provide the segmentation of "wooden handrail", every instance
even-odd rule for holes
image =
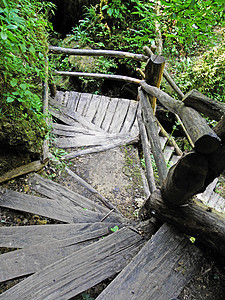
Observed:
[[[139,61],[145,62],[148,60],[148,56],[146,56],[142,54],[137,54],[129,52],[120,51],[108,50],[102,50],[82,49],[78,49],[66,48],[51,46],[49,46],[49,51],[56,54],[60,54],[62,53],[70,55],[87,56],[97,56],[116,57],[132,59]]]

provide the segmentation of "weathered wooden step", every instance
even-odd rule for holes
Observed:
[[[90,233],[94,232],[98,230],[104,230],[112,228],[117,225],[121,229],[124,226],[118,223],[109,223],[99,222],[97,223],[89,223],[67,224],[43,225],[17,226],[5,227],[0,227],[0,247],[15,248],[23,248],[33,246],[39,244],[55,242],[65,239],[74,238],[81,235],[85,234]]]
[[[141,250],[126,267],[96,299],[97,300],[104,300],[108,299],[113,300],[122,300],[126,299],[133,300],[144,300],[149,299],[156,300],[165,300],[177,298],[181,291],[201,265],[202,259],[202,254],[199,249],[192,244],[189,240],[171,226],[164,224],[160,229],[153,237]]]
[[[0,206],[12,209],[31,213],[36,214],[67,223],[77,223],[100,222],[106,215],[101,213],[91,211],[86,209],[85,206],[82,208],[74,205],[70,205],[60,200],[44,198],[25,194],[5,189],[0,189]],[[119,218],[110,215],[104,220],[107,222],[119,222]]]
[[[43,196],[52,199],[57,199],[62,201],[62,202],[72,206],[78,206],[82,208],[86,208],[86,209],[104,213],[105,214],[109,212],[109,209],[104,207],[85,197],[74,192],[68,188],[57,183],[51,180],[47,179],[44,178],[39,175],[34,173],[29,176],[28,180],[31,185],[32,190],[37,192]]]
[[[109,234],[110,232],[109,227],[106,225],[101,228],[94,230],[91,232],[85,232],[79,235],[75,235],[74,237],[60,239],[57,241],[47,241],[43,235],[43,240],[41,243],[26,247],[25,248],[0,255],[0,263],[1,267],[0,272],[0,282],[23,276],[32,274],[40,270],[49,265],[54,263],[67,256],[77,251],[100,238]],[[53,227],[55,225],[50,225]]]
[[[0,297],[1,300],[33,299],[37,300],[44,299],[56,299],[60,300],[65,299],[69,299],[93,286],[107,278],[121,271],[126,266],[129,261],[138,251],[140,246],[143,242],[141,236],[131,229],[127,228],[124,228],[95,243],[92,244],[68,256],[53,264],[46,267],[40,271],[29,277],[5,292]]]

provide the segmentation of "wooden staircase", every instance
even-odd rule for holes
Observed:
[[[28,275],[24,280],[0,295],[0,299],[6,300],[31,299],[70,299],[112,276],[119,274],[97,298],[101,300],[148,299],[154,300],[158,299],[165,300],[177,298],[183,288],[197,271],[201,265],[203,253],[174,227],[165,223],[150,240],[145,240],[136,222],[129,220],[116,211],[103,206],[99,199],[93,201],[59,184],[35,174],[29,176],[30,187],[37,195],[29,195],[5,189],[0,189],[0,206],[7,208],[39,215],[58,221],[60,224],[25,226],[0,227],[0,247],[17,248],[17,250],[0,255],[0,278],[2,282]],[[102,96],[72,92],[58,92],[55,98],[50,100],[52,115],[62,123],[52,123],[53,132],[56,138],[54,143],[56,147],[70,149],[67,159],[90,153],[107,150],[118,146],[138,141],[139,131],[136,118],[138,106],[138,102],[131,100],[110,98]],[[168,145],[167,138],[160,136],[160,141],[167,164],[173,165],[179,158],[174,152],[174,148]],[[208,200],[208,204],[214,192],[212,188]],[[118,231],[114,232],[114,227],[118,226]],[[201,199],[206,199],[204,193]]]

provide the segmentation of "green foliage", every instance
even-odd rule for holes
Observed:
[[[219,26],[223,27],[225,22],[224,13],[224,0],[208,0],[204,1],[200,0],[175,0],[165,1],[161,0],[161,12],[158,18],[161,24],[163,31],[163,33],[169,43],[170,47],[175,44],[175,45],[179,46],[179,49],[189,53],[199,46],[205,46],[216,42],[216,35],[215,28]]]
[[[113,232],[115,232],[119,230],[119,227],[117,225],[111,228],[109,229]]]
[[[45,72],[45,58],[48,50],[46,29],[49,25],[44,16],[44,12],[51,6],[45,2],[39,2],[32,0],[11,1],[1,0],[0,13],[0,66],[1,70],[0,81],[0,87],[4,102],[10,104],[16,100],[21,103],[24,103],[25,107],[30,107],[37,112],[41,112],[41,101],[37,88],[44,76]]]
[[[181,88],[183,92],[187,92],[192,89],[197,89],[204,94],[217,100],[221,101],[225,101],[225,84],[224,86],[225,78],[225,44],[213,47],[212,50],[206,51],[203,54],[196,58],[181,58],[173,63],[172,67],[175,79],[177,83]]]

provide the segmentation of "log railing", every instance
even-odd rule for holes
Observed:
[[[146,163],[146,170],[149,187],[151,195],[146,201],[141,210],[140,215],[149,216],[153,214],[162,220],[170,222],[175,224],[188,234],[194,235],[205,244],[224,255],[224,251],[225,237],[224,238],[225,216],[208,210],[207,206],[193,201],[193,196],[204,191],[208,184],[218,177],[225,168],[225,105],[208,98],[194,90],[185,95],[182,92],[164,68],[165,60],[162,56],[155,56],[148,47],[143,47],[146,55],[129,53],[120,51],[68,49],[50,46],[49,48],[51,53],[62,53],[76,55],[84,55],[128,58],[147,63],[144,74],[140,72],[145,80],[125,76],[89,73],[77,72],[55,71],[55,74],[60,75],[91,77],[118,80],[135,83],[139,85],[138,96],[140,103],[137,116],[140,130],[141,140]],[[154,115],[155,103],[155,98],[159,101],[161,105],[174,114],[181,123],[193,147],[194,150],[182,156],[180,160],[168,171],[160,146],[157,128],[158,126]],[[177,94],[180,100],[176,100],[169,95],[162,91],[159,87],[162,75],[167,81]],[[150,151],[153,153],[157,167],[161,186],[160,190],[156,188],[150,156]],[[221,120],[213,130],[201,115],[202,113],[218,121],[223,116]],[[223,243],[223,247],[219,249],[215,248]],[[154,105],[150,106],[149,98]],[[151,150],[149,146],[150,141]]]

